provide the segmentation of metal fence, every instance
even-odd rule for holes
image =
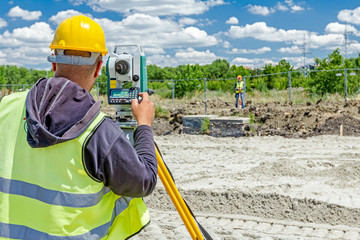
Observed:
[[[293,82],[293,78],[302,79],[310,77],[311,73],[322,72],[331,72],[336,79],[334,80],[342,84],[334,84],[337,86],[343,86],[335,90],[336,94],[342,95],[345,100],[349,97],[349,89],[348,82],[349,78],[352,78],[352,82],[351,91],[352,95],[360,93],[360,68],[347,68],[345,69],[316,70],[309,70],[311,69],[274,73],[270,74],[266,74],[247,76],[243,76],[244,84],[244,101],[246,96],[246,89],[249,89],[254,81],[254,79],[264,78],[279,75],[286,79],[286,87],[288,94],[287,98],[290,103],[292,100]],[[236,81],[236,78],[226,79],[212,79],[203,78],[199,79],[187,79],[175,80],[171,79],[165,80],[149,80],[149,82],[159,81],[160,82],[168,82],[168,84],[172,86],[171,91],[172,98],[172,102],[174,102],[175,91],[175,83],[178,81],[203,81],[202,88],[204,92],[204,98],[206,102],[206,98],[208,89],[208,83],[212,81],[231,81],[234,85]],[[303,84],[296,83],[296,88]],[[233,88],[227,89],[231,91],[234,89]]]
[[[333,80],[340,84],[336,84],[338,89],[335,89],[336,93],[343,96],[345,100],[349,97],[349,88],[348,83],[350,78],[351,82],[350,91],[352,95],[360,93],[360,68],[347,68],[345,69],[317,70],[301,70],[268,74],[255,75],[251,76],[243,76],[244,84],[244,100],[246,103],[246,89],[251,89],[253,84],[257,82],[258,83],[264,79],[272,76],[276,77],[278,82],[282,84],[286,84],[285,88],[287,91],[287,98],[289,102],[292,102],[292,94],[294,83],[297,87],[302,85],[298,81],[309,76],[310,78],[312,73],[325,72],[332,74]],[[200,79],[184,79],[148,80],[149,84],[162,83],[162,86],[158,88],[155,86],[156,91],[155,94],[164,93],[169,97],[171,94],[172,103],[174,103],[176,98],[177,84],[182,81],[189,81],[193,83],[193,88],[199,91],[204,91],[205,114],[207,114],[207,95],[209,90],[214,90],[211,85],[219,81],[227,83],[227,89],[223,89],[225,91],[231,92],[236,81],[236,78],[224,79],[212,79],[202,78]],[[31,88],[33,84],[0,84],[1,93],[0,98],[5,95],[12,93],[10,92],[22,91]],[[106,94],[107,82],[96,82],[93,89],[95,89],[97,95]],[[216,89],[218,91],[222,89]]]

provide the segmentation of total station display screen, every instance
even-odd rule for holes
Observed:
[[[131,87],[133,88],[125,89],[120,88],[114,89],[110,89],[110,93],[108,99],[108,103],[111,104],[131,104],[132,100],[138,98],[139,96],[139,91],[140,89],[136,87]]]
[[[111,97],[114,98],[127,98],[129,97],[129,93],[127,88],[125,91],[118,89],[114,90],[112,90],[111,93]]]

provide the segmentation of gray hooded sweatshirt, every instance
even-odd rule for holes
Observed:
[[[109,118],[105,118],[88,141],[85,147],[84,156],[86,168],[91,178],[111,188],[115,194],[131,197],[141,197],[149,195],[154,189],[157,181],[157,161],[154,147],[153,132],[150,126],[142,125],[137,128],[134,133],[134,146],[131,145],[125,134],[115,122]],[[47,79],[45,78],[40,79],[32,88],[27,95],[26,104],[26,112],[28,129],[27,140],[30,146],[34,148],[41,148],[50,146],[73,139],[81,135],[96,117],[100,111],[100,102],[96,102],[88,92],[77,84],[65,78],[57,77]]]

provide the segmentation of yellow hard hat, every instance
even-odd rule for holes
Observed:
[[[243,76],[239,75],[238,74],[237,79],[242,79],[242,77]]]
[[[104,55],[108,53],[105,43],[105,35],[103,30],[100,25],[91,19],[83,15],[79,15],[66,19],[60,23],[55,32],[53,40],[50,45],[50,49],[67,49],[83,51],[96,52],[100,53]]]

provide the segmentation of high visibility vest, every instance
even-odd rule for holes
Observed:
[[[100,113],[84,133],[75,139],[44,148],[31,148],[28,144],[26,138],[25,101],[27,92],[12,94],[3,98],[0,102],[0,239],[49,239],[53,240],[76,239],[126,239],[138,232],[150,222],[150,216],[145,204],[141,198],[134,198],[122,197],[115,194],[101,182],[91,178],[84,165],[84,157],[83,153],[86,142],[102,121],[106,114]]]
[[[244,86],[243,82],[239,83],[240,82],[236,82],[236,86],[235,87],[236,93],[241,93]]]

